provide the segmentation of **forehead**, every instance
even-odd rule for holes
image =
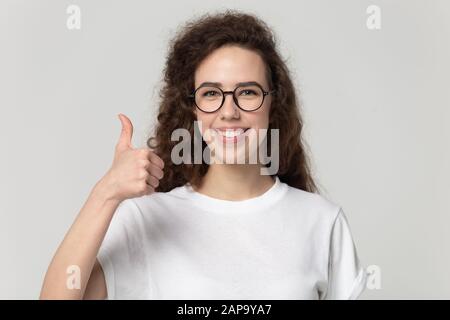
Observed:
[[[256,81],[267,87],[266,76],[266,68],[263,59],[255,52],[251,50],[235,46],[226,46],[218,49],[214,51],[202,61],[196,70],[195,75],[195,87],[204,82],[218,82],[222,83],[224,88],[234,88],[237,82]]]

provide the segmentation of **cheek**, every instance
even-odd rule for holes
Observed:
[[[268,128],[269,124],[270,108],[271,108],[270,101],[265,101],[263,106],[259,109],[257,114],[254,115],[257,116],[255,120],[258,124],[258,127],[261,128]]]
[[[268,110],[261,110],[261,111],[251,115],[251,118],[250,118],[252,127],[263,129],[268,128],[269,122],[269,114]]]
[[[212,125],[213,120],[213,116],[206,114],[200,113],[196,113],[198,124],[200,127],[201,125],[201,133],[205,141],[210,139],[204,135],[208,133],[207,131]]]

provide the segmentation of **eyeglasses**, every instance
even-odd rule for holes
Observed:
[[[209,85],[203,85],[194,90],[194,92],[187,97],[194,99],[194,102],[197,108],[206,113],[213,113],[222,107],[227,94],[231,94],[236,105],[243,111],[254,111],[260,108],[262,105],[266,96],[275,92],[275,90],[265,91],[260,84],[254,82],[251,84],[238,86],[232,91],[223,91],[220,87]]]

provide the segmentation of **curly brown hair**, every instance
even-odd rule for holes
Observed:
[[[277,43],[273,32],[264,21],[254,15],[233,10],[227,10],[220,13],[206,14],[194,20],[187,22],[170,42],[164,70],[163,85],[159,93],[160,100],[155,136],[147,139],[147,146],[153,149],[165,163],[165,174],[156,191],[167,192],[174,188],[188,183],[196,187],[200,186],[202,178],[207,172],[209,165],[205,163],[197,164],[174,164],[171,160],[171,151],[178,141],[171,141],[171,133],[178,128],[186,128],[194,137],[194,122],[196,118],[193,103],[187,96],[194,90],[194,74],[201,61],[215,50],[226,45],[233,45],[252,50],[260,55],[266,65],[266,74],[269,87],[276,90],[272,100],[269,117],[269,129],[279,129],[279,169],[277,175],[281,181],[295,188],[318,193],[317,187],[312,176],[305,150],[305,144],[301,136],[303,124],[299,111],[299,105],[289,71],[277,50]],[[206,143],[202,141],[204,150]]]

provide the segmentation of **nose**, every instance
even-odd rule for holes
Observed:
[[[239,109],[235,102],[233,98],[233,93],[231,92],[227,92],[223,94],[225,98],[224,101],[222,108],[220,108],[220,113],[222,117],[222,118],[226,119],[239,118]]]

